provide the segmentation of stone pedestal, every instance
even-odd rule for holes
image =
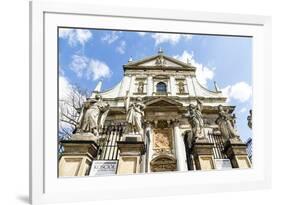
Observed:
[[[96,158],[98,151],[97,139],[94,135],[90,134],[86,133],[88,134],[77,134],[73,135],[73,138],[69,140],[65,140],[61,141],[62,144],[64,148],[64,151],[59,161],[59,175],[60,177],[67,176],[85,176],[89,174],[90,167],[94,158]]]
[[[143,153],[144,155],[145,149],[144,143],[142,140],[142,136],[137,134],[125,134],[120,141],[117,142],[118,149],[120,150],[117,174],[127,174],[140,173],[141,169],[142,157]]]
[[[210,143],[207,139],[199,139],[201,140],[196,140],[196,142],[194,142],[192,149],[192,151],[194,158],[196,169],[197,170],[208,170],[215,169],[215,163],[213,155],[213,151],[214,143]]]
[[[251,168],[251,163],[248,157],[248,155],[246,149],[247,147],[245,143],[238,139],[230,139],[226,141],[224,145],[224,151],[231,162],[233,168]]]

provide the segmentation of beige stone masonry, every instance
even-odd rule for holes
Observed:
[[[231,161],[232,167],[235,168],[251,168],[251,163],[248,157],[247,150],[246,152],[247,145],[240,140],[236,139],[230,139],[226,141],[224,146],[224,150],[227,156]]]
[[[59,160],[59,176],[61,177],[80,176],[84,176],[88,175],[93,159],[96,157],[98,148],[95,142],[90,140],[85,141],[81,140],[68,140],[66,141],[62,141],[63,147],[64,147],[64,151],[60,159]]]
[[[215,165],[213,154],[213,151],[214,143],[211,143],[206,140],[208,139],[203,139],[205,140],[199,140],[194,143],[192,150],[194,157],[195,162],[196,170],[211,170],[216,168]]]
[[[141,138],[141,136],[133,136],[137,139],[135,141],[133,140],[127,141],[125,140],[129,138],[127,137],[134,137],[130,135],[126,136],[126,135],[123,137],[124,141],[121,141],[117,142],[118,148],[120,150],[118,166],[117,173],[119,175],[123,174],[127,174],[140,173],[141,171],[142,155],[144,152],[144,143],[143,141],[139,141]]]

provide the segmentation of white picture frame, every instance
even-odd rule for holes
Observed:
[[[52,202],[68,202],[136,197],[171,195],[228,191],[237,191],[253,189],[267,188],[271,187],[271,18],[262,16],[214,13],[202,12],[195,12],[180,10],[144,9],[117,7],[107,7],[90,4],[34,1],[30,5],[30,102],[30,196],[31,204],[40,204]],[[254,143],[253,150],[253,168],[241,170],[183,172],[122,176],[62,178],[57,178],[57,138],[56,134],[57,102],[57,83],[57,26],[81,27],[86,28],[98,28],[153,31],[199,33],[226,35],[253,36],[253,111],[254,109],[253,126]]]

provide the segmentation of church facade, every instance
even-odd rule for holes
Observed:
[[[247,146],[241,139],[235,128],[234,106],[226,104],[227,99],[215,84],[213,91],[201,86],[196,77],[196,68],[188,62],[182,62],[166,55],[160,49],[157,54],[137,61],[130,60],[124,67],[124,78],[112,89],[100,92],[103,83],[99,82],[91,97],[85,102],[81,112],[78,124],[71,139],[61,141],[64,150],[58,162],[59,170],[59,176],[96,176],[173,171],[214,170],[240,168],[248,168],[252,166],[246,150]]]

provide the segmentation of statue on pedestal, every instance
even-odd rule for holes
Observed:
[[[204,130],[204,123],[201,111],[202,107],[202,103],[198,100],[197,101],[197,105],[190,104],[188,108],[188,112],[187,116],[190,124],[191,124],[192,130],[192,142],[196,141],[198,139],[205,139]]]
[[[249,111],[249,116],[247,118],[249,128],[253,129],[252,128],[252,110]]]
[[[137,97],[136,102],[130,102],[130,97],[127,96],[125,100],[125,106],[127,114],[126,116],[126,120],[128,124],[127,131],[129,133],[138,133],[142,135],[143,134],[143,130],[142,125],[144,114],[144,109],[145,105],[142,103],[142,99]]]
[[[221,134],[225,140],[230,139],[235,139],[240,140],[239,136],[236,131],[234,127],[234,117],[229,114],[229,113],[225,111],[222,105],[220,105],[219,104],[218,109],[219,114],[218,112],[219,117],[218,117],[215,122],[219,127]]]
[[[109,111],[109,104],[104,102],[103,101],[101,95],[97,94],[95,97],[95,99],[91,99],[85,102],[78,120],[78,123],[76,131],[78,133],[92,133],[96,136],[100,135],[99,134],[100,129],[103,128],[104,123],[106,118]]]

